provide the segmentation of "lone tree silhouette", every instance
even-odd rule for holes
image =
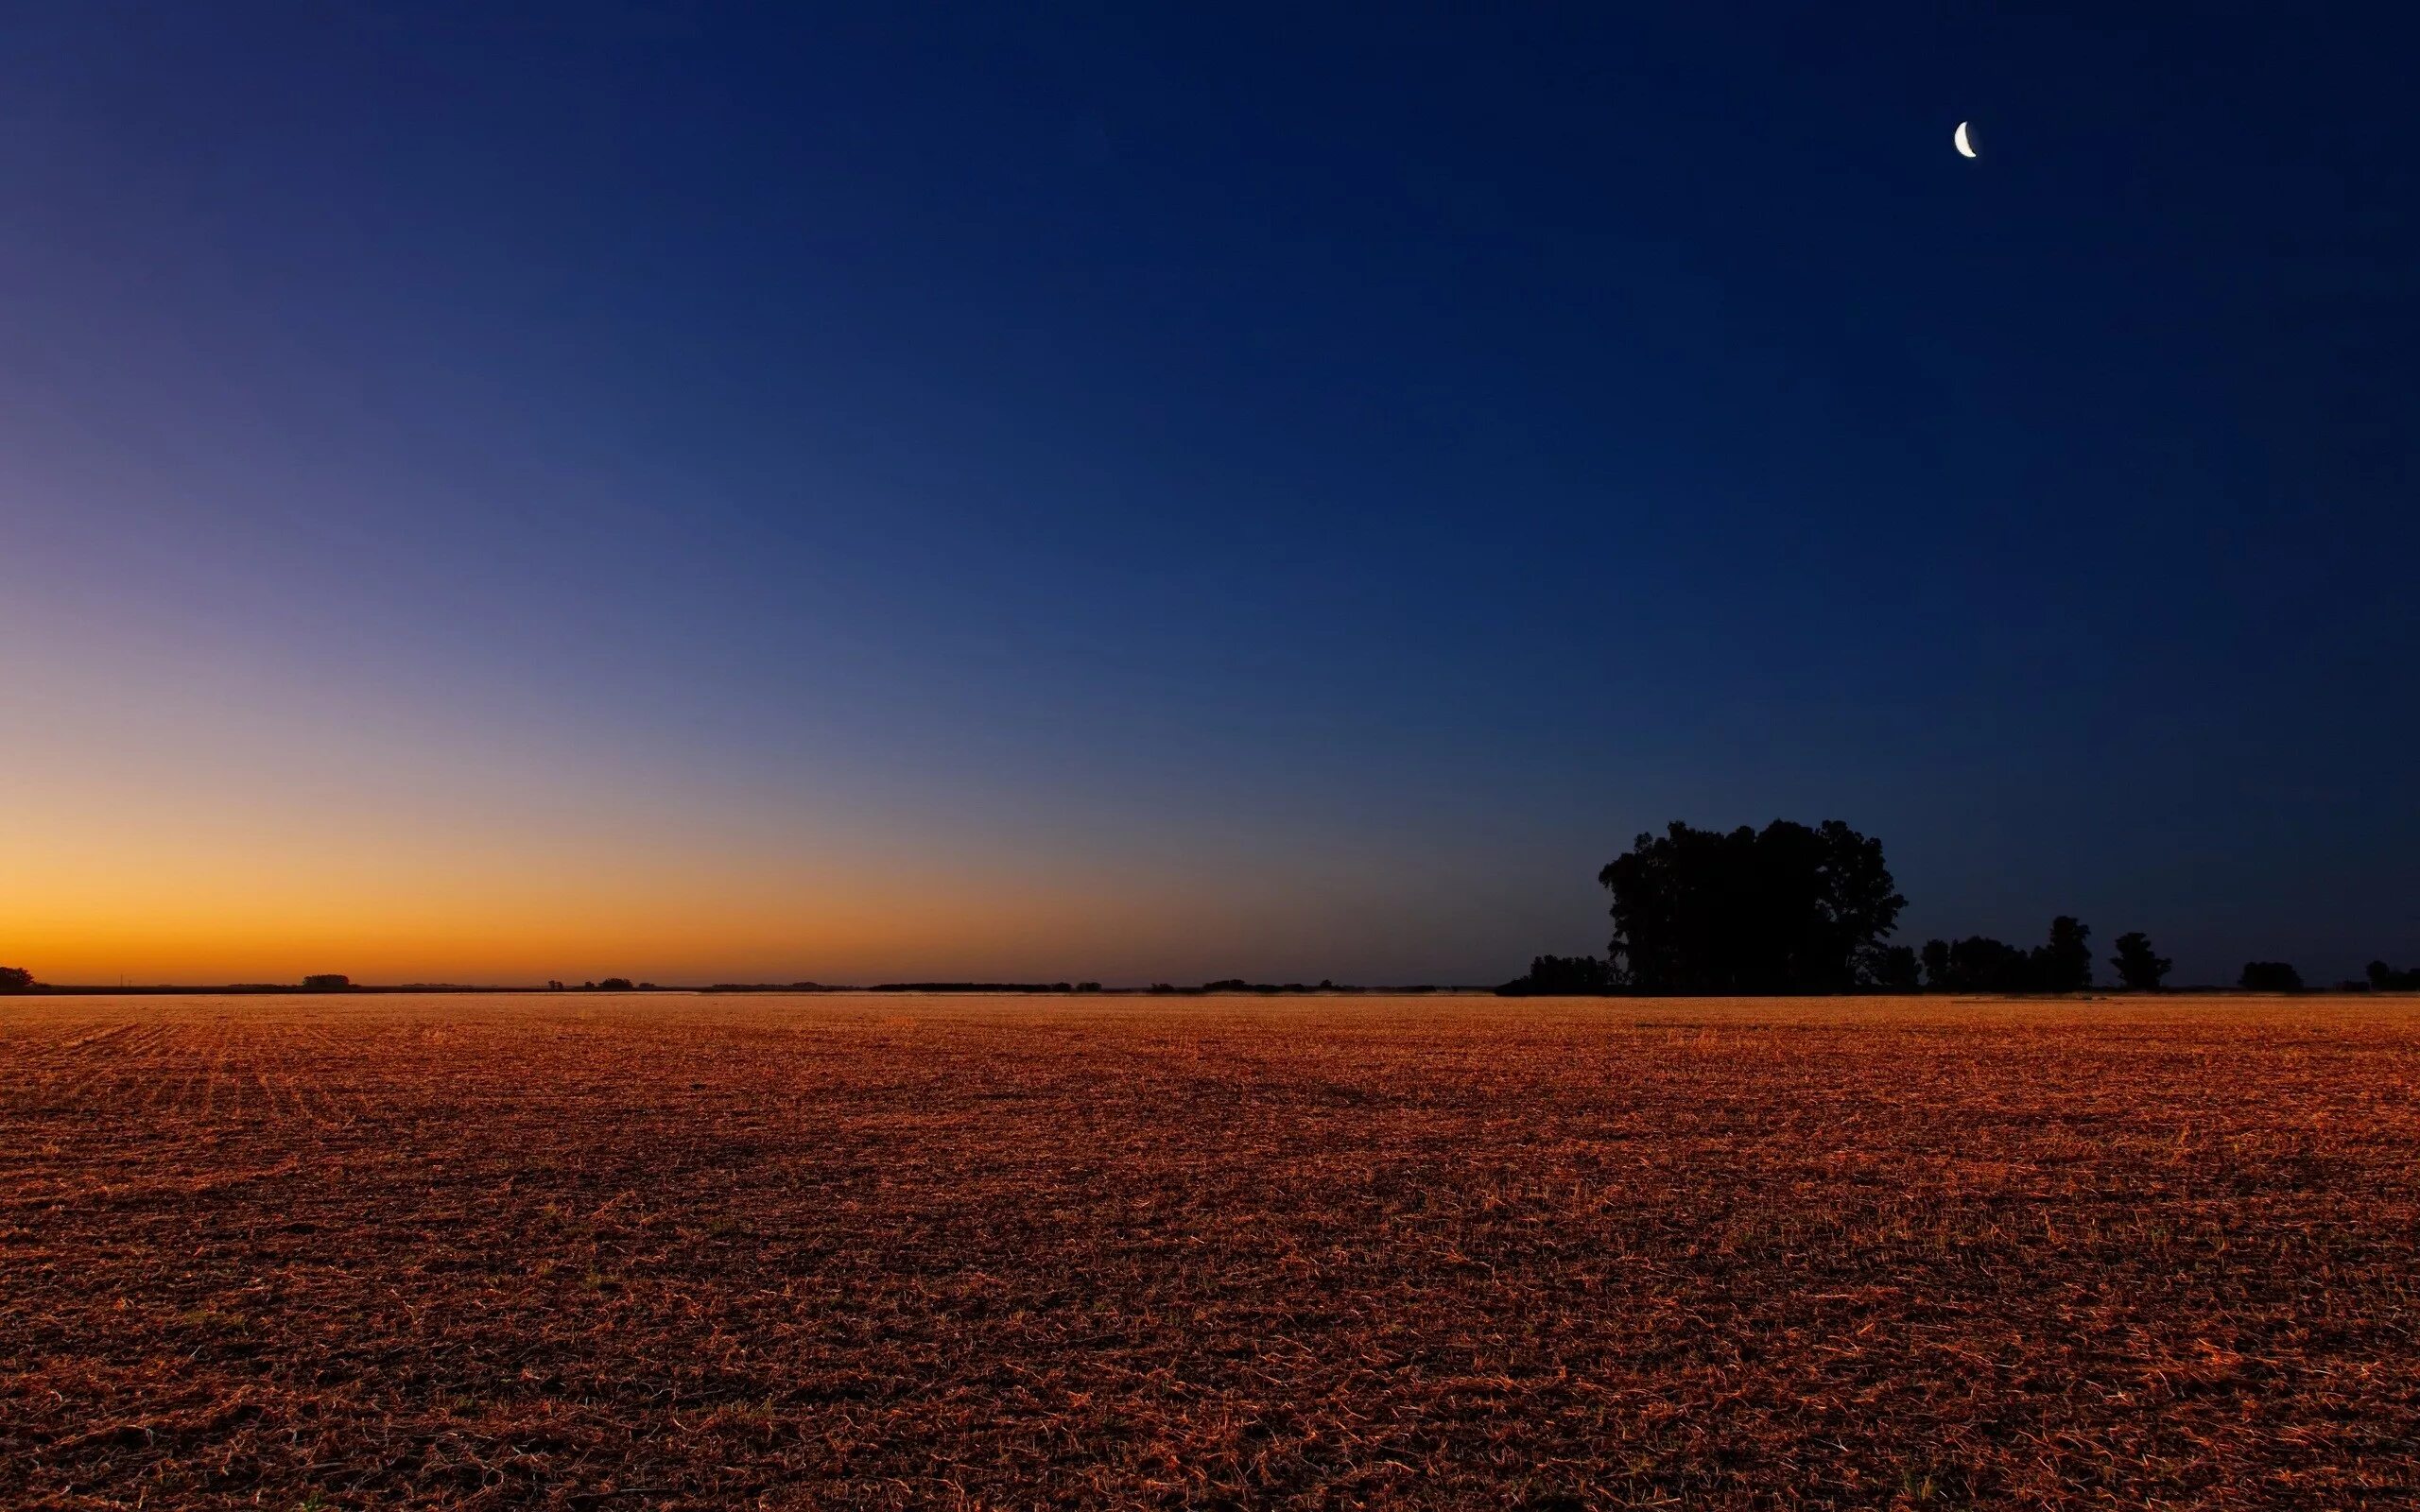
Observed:
[[[0,992],[21,992],[30,989],[35,984],[33,976],[29,970],[18,967],[0,967]]]
[[[1834,819],[1815,828],[1777,819],[1759,832],[1745,826],[1724,833],[1671,822],[1664,837],[1641,833],[1632,849],[1602,868],[1599,880],[1613,895],[1610,972],[1614,985],[1641,992],[1763,994],[1845,991],[1876,985],[1886,968],[1882,945],[1905,904],[1885,864],[1881,845]]]
[[[2244,964],[2238,985],[2248,990],[2274,992],[2297,992],[2304,989],[2304,983],[2297,970],[2290,963],[2271,961],[2255,961]]]
[[[2147,936],[2141,932],[2131,932],[2118,937],[2115,943],[2117,954],[2110,959],[2126,989],[2136,991],[2157,991],[2173,963],[2170,959],[2156,954]]]

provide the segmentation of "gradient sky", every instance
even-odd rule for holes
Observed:
[[[2192,981],[2280,956],[2328,981],[2378,955],[2420,965],[2420,206],[2407,77],[2420,25],[2392,8],[1822,6],[1471,7],[1455,15],[1292,7],[668,7],[12,6],[0,72],[0,957],[54,980],[283,978],[320,969],[372,979],[1055,977],[1496,981],[1539,953],[1602,949],[1598,868],[1645,827],[1840,817],[1882,837],[1910,906],[1902,933],[2037,936],[2053,912],[2152,934]]]

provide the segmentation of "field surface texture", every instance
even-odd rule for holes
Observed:
[[[2420,1007],[2408,999],[2087,1003],[573,996],[0,999],[0,1503],[12,1507],[2383,1507],[2420,1497]]]

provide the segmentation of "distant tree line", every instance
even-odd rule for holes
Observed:
[[[1327,978],[1316,984],[1254,982],[1237,977],[1210,981],[1197,987],[1184,987],[1164,982],[1154,982],[1146,990],[1149,995],[1168,996],[1194,996],[1221,993],[1245,993],[1260,995],[1366,994],[1409,995],[1461,991],[1469,988],[1435,984],[1369,986],[1339,983]]]
[[[1662,835],[1643,833],[1598,876],[1610,897],[1614,933],[1605,957],[1539,955],[1525,975],[1498,988],[1500,994],[1763,995],[1851,992],[2068,993],[2094,986],[2091,929],[2073,915],[2054,917],[2042,942],[2027,949],[1986,936],[1927,940],[1920,950],[1887,943],[1905,903],[1885,863],[1881,844],[1833,819],[1815,827],[1777,819],[1763,829],[1702,830],[1675,820]],[[2110,964],[2128,991],[2159,991],[2172,965],[2141,931],[2118,936]],[[2238,984],[2250,990],[2300,991],[2303,979],[2287,962],[2247,962]],[[2420,990],[2420,968],[2400,973],[2377,961],[2354,989]]]
[[[1925,985],[1935,990],[1987,992],[2066,992],[2085,990],[2092,985],[2093,964],[2088,943],[2091,930],[2070,915],[2052,919],[2045,942],[2027,951],[1979,935],[1957,941],[1928,940],[1921,952]],[[2146,936],[2133,935],[2126,937],[2149,949]],[[2157,988],[2159,974],[2154,974],[2146,988]],[[2160,974],[2169,963],[2157,960]]]
[[[1553,995],[1564,996],[1599,995],[1614,991],[1616,985],[1611,966],[1603,959],[1586,956],[1557,956],[1549,954],[1534,957],[1526,975],[1498,988],[1500,995]]]
[[[1833,819],[1814,828],[1777,819],[1763,830],[1701,831],[1676,820],[1662,836],[1646,833],[1598,875],[1610,896],[1615,932],[1605,957],[1538,955],[1524,975],[1496,988],[1504,995],[1759,995],[1850,992],[2066,993],[2094,986],[2091,929],[2072,915],[2053,918],[2042,942],[2026,950],[1988,936],[1927,940],[1920,950],[1887,943],[1905,903],[1885,863],[1881,844]],[[1097,993],[1100,982],[905,982],[856,988],[808,982],[715,984],[711,991]],[[1462,990],[1430,984],[1371,988],[1335,983],[1253,982],[1236,976],[1184,988],[1162,981],[1143,989],[1151,995],[1363,993],[1419,993]],[[2118,936],[2109,964],[2127,991],[2160,991],[2172,965],[2141,931]],[[2266,992],[2306,991],[2301,972],[2287,961],[2249,961],[2238,976],[2239,988]],[[2420,991],[2420,966],[2398,970],[2374,959],[2361,979],[2339,984],[2339,990]],[[576,991],[662,991],[655,983],[614,976],[581,983]],[[25,993],[40,987],[29,969],[0,965],[0,993]],[[304,975],[299,991],[354,990],[344,973]],[[295,986],[256,982],[212,989],[294,993]],[[401,990],[498,990],[407,983]]]
[[[968,982],[909,982],[877,984],[864,990],[882,992],[1069,993],[1079,989],[1075,985],[1063,981],[1052,983]],[[1098,984],[1086,984],[1084,990],[1098,990]]]
[[[717,983],[704,989],[711,992],[791,992],[809,993],[845,990],[811,981],[785,983]],[[549,986],[561,989],[562,983],[554,982]]]

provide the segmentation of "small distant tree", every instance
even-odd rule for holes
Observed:
[[[30,970],[19,967],[0,967],[0,992],[21,992],[28,990],[36,985]]]
[[[2088,948],[2089,928],[2071,916],[2059,916],[2052,920],[2047,942],[2031,951],[2032,974],[2036,990],[2054,992],[2081,991],[2091,986],[2093,962]]]
[[[2274,961],[2254,961],[2245,963],[2239,977],[2239,986],[2246,990],[2269,992],[2298,992],[2304,990],[2304,983],[2297,970],[2290,963]]]
[[[2111,964],[2118,970],[2122,987],[2131,991],[2158,991],[2172,964],[2170,959],[2156,954],[2147,936],[2141,932],[2131,932],[2118,937]]]
[[[302,986],[305,990],[321,991],[337,991],[348,989],[352,985],[348,975],[341,973],[306,974],[302,979]]]
[[[604,979],[595,985],[598,990],[618,990],[623,991],[631,990],[634,985],[631,979],[616,976]]]

